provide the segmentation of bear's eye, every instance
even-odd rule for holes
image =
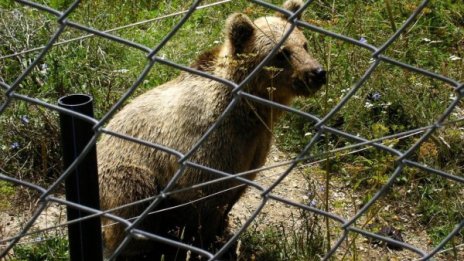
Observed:
[[[305,42],[303,45],[304,50],[308,52],[308,44]]]
[[[289,61],[291,54],[290,50],[289,50],[285,48],[283,48],[283,49],[279,51],[276,55],[276,59],[281,62]]]

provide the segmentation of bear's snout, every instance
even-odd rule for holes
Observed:
[[[318,84],[323,85],[327,83],[327,75],[326,71],[322,68],[318,68],[314,70],[313,70],[312,74],[312,78],[314,82]]]
[[[316,67],[318,68],[307,69],[300,71],[299,75],[293,79],[293,87],[299,95],[309,95],[314,93],[318,90],[325,84],[327,83],[327,72],[321,67]]]

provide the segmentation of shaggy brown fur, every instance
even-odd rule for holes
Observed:
[[[188,152],[192,147],[215,122],[231,101],[233,97],[229,88],[215,81],[183,72],[179,77],[141,95],[126,106],[109,122],[107,128],[116,132],[163,145],[184,153]],[[98,155],[102,209],[109,209],[159,194],[179,168],[178,158],[164,152],[111,136],[105,135],[98,144]],[[254,102],[241,99],[232,111],[190,157],[189,161],[228,173],[237,173],[261,167],[265,162],[271,143],[272,135],[270,131],[280,112]],[[238,83],[265,57],[289,27],[289,23],[281,16],[259,18],[253,22],[244,14],[232,14],[226,22],[226,40],[222,45],[201,55],[192,67]],[[325,72],[321,73],[320,65],[307,52],[307,41],[301,32],[296,28],[284,44],[280,53],[275,56],[269,65],[272,69],[263,70],[243,89],[250,93],[288,105],[295,96],[313,94],[325,81]],[[223,234],[228,212],[245,190],[241,187],[199,202],[148,216],[139,228],[167,237],[205,248],[211,247],[217,238]],[[171,195],[156,209],[161,209],[187,203],[208,195],[239,185],[238,181],[229,180]],[[123,254],[129,259],[142,252],[155,250],[168,255],[176,251],[154,241],[133,239]],[[215,174],[189,167],[176,183],[174,190],[188,187],[218,178]],[[105,249],[109,252],[114,251],[126,234],[122,225],[111,225],[104,228]],[[142,204],[113,212],[126,219],[139,215],[147,205]],[[289,0],[285,5],[294,11],[301,6],[301,1]],[[113,222],[103,218],[104,226]],[[246,177],[253,180],[255,174]]]

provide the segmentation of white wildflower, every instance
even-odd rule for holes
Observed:
[[[127,69],[120,69],[112,71],[116,73],[120,73],[124,74],[130,71]]]
[[[448,58],[452,61],[455,61],[463,59],[455,55],[452,55]]]

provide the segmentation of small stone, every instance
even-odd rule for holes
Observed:
[[[388,237],[392,239],[400,242],[404,242],[402,235],[400,230],[397,229],[392,226],[383,226],[377,234],[381,236]],[[375,239],[374,239],[370,241],[372,244],[385,245],[390,249],[395,250],[402,250],[403,248],[402,246],[390,243],[391,242],[385,242],[381,240]]]

